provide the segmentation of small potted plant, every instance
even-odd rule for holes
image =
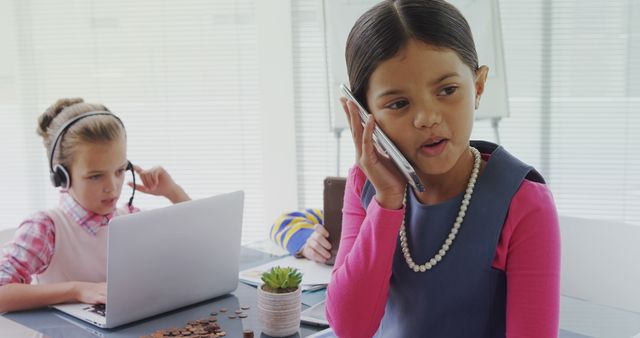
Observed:
[[[277,266],[263,273],[261,278],[264,283],[258,287],[258,293],[257,300],[259,320],[262,327],[262,332],[268,335],[276,337],[282,337],[292,335],[298,331],[300,326],[301,298],[301,289],[300,284],[302,280],[302,275],[297,269],[289,267],[281,267]]]

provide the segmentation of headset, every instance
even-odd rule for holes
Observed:
[[[71,177],[67,168],[60,164],[53,165],[54,157],[57,144],[61,142],[64,135],[68,130],[72,126],[79,121],[92,116],[105,115],[112,116],[121,124],[124,130],[124,125],[120,118],[108,111],[93,111],[79,115],[65,123],[56,134],[52,145],[49,160],[50,178],[54,187],[60,187],[65,191],[71,187]],[[131,206],[134,198],[136,182],[135,179],[135,175],[132,163],[128,160],[126,170],[131,171],[133,178],[133,189],[132,194],[127,205]]]

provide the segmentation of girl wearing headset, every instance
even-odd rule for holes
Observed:
[[[127,159],[126,148],[126,133],[122,121],[102,105],[86,103],[81,99],[60,99],[39,117],[37,132],[43,139],[49,158],[50,177],[53,185],[61,190],[59,206],[54,209],[38,212],[20,224],[12,241],[6,245],[0,257],[0,312],[30,309],[65,302],[104,303],[106,299],[106,260],[107,226],[112,217],[140,211],[132,205],[133,194],[125,206],[117,208],[116,203],[119,199],[127,170],[131,170],[134,177],[128,185],[144,193],[166,197],[174,203],[190,200],[188,196],[163,168],[157,167],[147,170],[131,164]],[[134,170],[142,180],[142,184],[136,184]]]

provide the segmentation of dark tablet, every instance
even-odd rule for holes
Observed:
[[[342,219],[342,210],[346,178],[342,177],[327,177],[324,181],[324,191],[323,198],[324,226],[330,234],[329,239],[332,246],[331,255],[332,255],[327,264],[333,265],[338,250],[341,233]]]

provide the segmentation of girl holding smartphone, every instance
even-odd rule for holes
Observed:
[[[349,172],[344,200],[341,242],[327,294],[327,318],[336,334],[342,337],[555,337],[558,333],[560,254],[559,226],[553,198],[541,175],[532,167],[520,161],[500,146],[487,142],[470,140],[475,110],[480,104],[489,68],[479,65],[470,28],[462,15],[455,7],[442,0],[387,0],[373,7],[357,20],[349,35],[346,48],[346,60],[351,90],[356,98],[371,115],[363,128],[355,103],[343,98],[356,149],[356,163]],[[371,140],[376,123],[411,164],[426,189],[422,192],[410,188],[405,178],[388,157],[378,152]]]

